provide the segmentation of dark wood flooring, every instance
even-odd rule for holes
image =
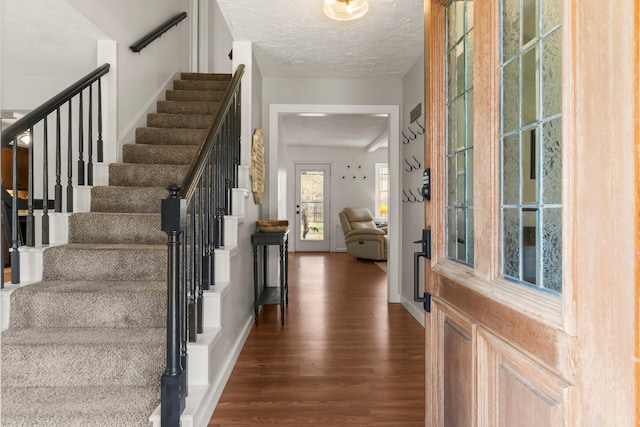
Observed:
[[[239,426],[388,426],[401,427],[424,426],[425,391],[424,376],[424,328],[399,304],[386,304],[386,273],[372,262],[355,259],[346,253],[297,253],[290,255],[289,282],[290,296],[285,325],[281,327],[278,306],[265,306],[259,316],[259,326],[254,325],[210,422],[208,427]]]

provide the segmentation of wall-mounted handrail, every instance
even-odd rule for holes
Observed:
[[[67,186],[66,192],[67,212],[73,212],[73,155],[78,154],[77,166],[76,185],[85,185],[85,164],[88,168],[86,183],[91,186],[93,182],[93,143],[95,138],[98,162],[102,162],[103,156],[102,123],[102,102],[101,77],[109,72],[110,64],[106,63],[80,79],[30,112],[3,131],[1,139],[1,147],[11,149],[12,159],[12,172],[11,203],[2,202],[4,211],[11,209],[11,214],[2,219],[10,247],[11,283],[20,283],[20,261],[19,246],[23,243],[29,246],[35,246],[35,223],[34,210],[37,206],[34,196],[34,170],[42,170],[42,196],[41,241],[43,245],[49,244],[49,181],[54,182],[53,209],[57,212],[62,212],[62,152],[65,147],[67,151]],[[18,155],[19,139],[27,133],[31,140],[28,146],[28,185],[26,205],[26,235],[24,239],[20,234],[18,209],[24,209],[24,199],[19,199],[19,195],[18,178],[24,171],[19,169]],[[63,148],[61,116],[67,103],[68,118],[67,129],[68,145]],[[50,138],[55,149],[55,171],[49,176],[50,165],[49,146]],[[97,130],[95,136],[93,126],[93,108],[97,110]],[[42,164],[34,165],[35,150],[41,153]],[[97,101],[94,106],[93,91],[94,82],[97,86]],[[88,90],[88,103],[83,103],[83,93]],[[86,143],[88,157],[85,162],[83,145]],[[75,128],[73,124],[74,109],[77,116]],[[87,120],[88,130],[86,134],[83,125]],[[73,134],[77,135],[77,145],[75,148]],[[49,134],[49,125],[52,121],[52,135]],[[85,119],[83,115],[85,109],[89,116]],[[0,283],[0,288],[4,287],[3,279]]]
[[[168,20],[153,30],[136,42],[129,47],[134,52],[138,53],[148,45],[158,38],[173,27],[178,25],[181,21],[187,17],[187,12],[181,12]]]

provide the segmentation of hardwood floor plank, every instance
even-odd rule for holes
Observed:
[[[289,256],[289,276],[290,300],[286,312],[286,324],[281,326],[278,306],[266,306],[259,314],[259,324],[251,332],[208,426],[212,427],[277,425],[282,426],[315,426],[410,427],[424,426],[425,385],[424,380],[424,330],[400,304],[387,304],[386,273],[372,262],[357,260],[345,253],[296,253]]]

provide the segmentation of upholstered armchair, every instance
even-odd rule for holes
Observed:
[[[378,228],[374,222],[371,212],[366,208],[348,208],[343,209],[339,214],[344,234],[346,244],[347,252],[358,258],[377,260],[387,260],[387,246],[388,238],[386,228]]]

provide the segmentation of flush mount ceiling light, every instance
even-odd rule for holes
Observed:
[[[324,13],[330,18],[341,21],[352,20],[359,18],[366,14],[369,8],[368,0],[324,0]]]

